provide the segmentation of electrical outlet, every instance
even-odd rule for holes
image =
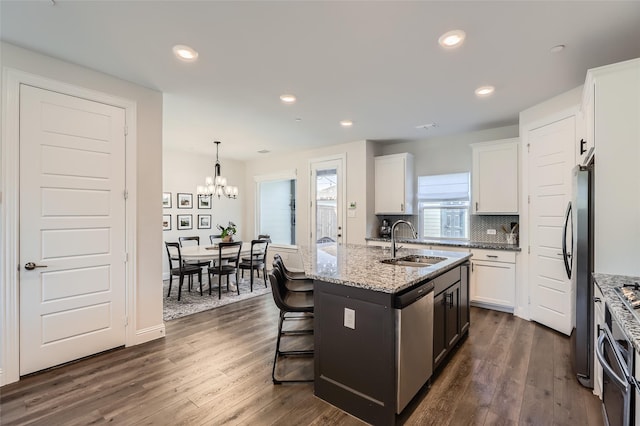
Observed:
[[[487,229],[487,234],[490,235],[496,235],[497,233],[496,229]]]
[[[345,307],[344,310],[344,327],[355,329],[355,310],[350,309]]]

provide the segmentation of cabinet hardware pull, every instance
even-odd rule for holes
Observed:
[[[599,303],[601,302],[601,299],[599,297],[595,297],[593,298],[594,302]]]
[[[404,204],[402,203],[401,202],[400,211],[404,211]]]
[[[580,155],[584,154],[587,150],[586,149],[586,145],[587,141],[585,139],[581,139],[580,142]]]
[[[475,203],[475,209],[477,213],[478,210],[478,202]]]
[[[498,256],[496,255],[487,255],[488,258],[498,258]]]

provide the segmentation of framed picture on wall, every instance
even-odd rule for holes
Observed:
[[[211,195],[198,195],[198,208],[201,209],[211,209],[212,207],[212,199]]]
[[[207,214],[205,215],[198,215],[198,229],[211,229],[211,215]]]
[[[171,208],[172,206],[171,193],[169,192],[163,192],[162,201],[163,208]]]
[[[190,214],[184,214],[180,215],[177,215],[177,229],[180,230],[185,230],[192,229],[192,215]]]
[[[171,215],[169,214],[164,214],[163,217],[162,221],[163,231],[167,231],[172,229],[171,224]]]
[[[189,209],[193,208],[192,199],[192,194],[190,193],[178,193],[177,196],[177,207],[180,209]]]

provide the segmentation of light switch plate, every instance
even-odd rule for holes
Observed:
[[[344,311],[344,326],[347,328],[355,329],[355,310],[347,308],[345,308]]]

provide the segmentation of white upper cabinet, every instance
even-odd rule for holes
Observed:
[[[472,213],[477,214],[518,214],[518,138],[472,144]]]
[[[634,276],[640,275],[640,219],[640,116],[640,58],[590,70],[587,75],[587,85],[592,80],[594,105],[592,124],[595,148],[595,181],[594,246],[595,272]]]
[[[375,214],[413,214],[414,187],[413,182],[414,178],[413,165],[413,155],[408,153],[390,155],[375,157]]]

